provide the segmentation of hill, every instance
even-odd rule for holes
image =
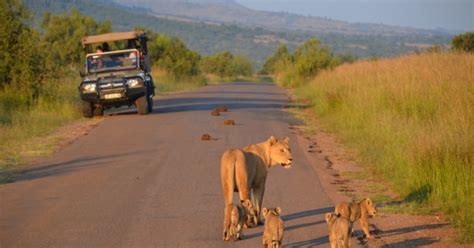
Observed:
[[[308,38],[316,36],[322,40],[323,44],[329,45],[334,53],[350,53],[360,57],[381,57],[394,55],[416,50],[420,47],[427,46],[431,44],[443,44],[448,43],[450,37],[446,35],[428,35],[415,33],[411,34],[386,36],[382,35],[352,34],[322,32],[322,33],[303,31],[280,31],[273,29],[253,26],[249,27],[234,24],[211,22],[202,20],[198,21],[177,16],[159,17],[150,9],[144,6],[125,6],[109,1],[98,2],[83,0],[59,0],[55,1],[45,0],[25,0],[27,4],[37,17],[41,17],[46,10],[57,14],[67,12],[72,8],[77,8],[84,14],[88,15],[99,21],[108,19],[112,21],[114,30],[119,31],[132,29],[139,26],[159,32],[178,37],[184,41],[190,48],[204,54],[210,54],[225,50],[229,50],[233,53],[245,55],[252,59],[259,65],[282,43],[288,43],[290,50]],[[212,4],[222,6],[233,6],[235,3],[224,0],[206,0]],[[194,2],[188,2],[194,6]]]
[[[241,25],[249,27],[262,27],[274,30],[296,30],[319,34],[322,33],[333,33],[353,35],[379,35],[388,36],[411,35],[415,34],[434,35],[443,34],[438,31],[395,26],[381,24],[363,23],[352,23],[323,17],[307,16],[283,12],[274,12],[249,9],[233,0],[165,0],[143,1],[113,0],[125,6],[147,8],[154,14],[160,16],[186,18],[192,20],[216,22],[221,23]]]

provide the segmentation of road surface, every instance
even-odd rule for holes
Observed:
[[[110,116],[87,134],[40,163],[29,168],[13,183],[0,185],[0,247],[261,247],[263,226],[244,230],[245,239],[237,242],[222,242],[223,200],[219,176],[220,157],[225,149],[244,146],[266,140],[271,135],[281,138],[289,136],[294,158],[293,169],[286,170],[279,166],[269,170],[263,207],[281,207],[286,229],[283,243],[287,247],[328,247],[327,228],[323,214],[332,211],[332,204],[323,191],[317,176],[304,155],[305,147],[299,147],[289,127],[298,122],[282,108],[288,102],[283,90],[271,84],[231,83],[204,87],[191,92],[164,96],[156,100],[154,113],[146,116],[139,116],[132,110]],[[230,111],[218,117],[210,116],[210,110],[219,105],[227,105]],[[200,136],[206,132],[218,140],[201,141]],[[224,119],[235,119],[236,126],[222,126]]]

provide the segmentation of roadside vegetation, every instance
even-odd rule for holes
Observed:
[[[474,54],[463,52],[430,52],[400,56],[396,58],[360,61],[350,64],[345,64],[335,67],[326,50],[311,49],[319,58],[312,57],[319,67],[309,70],[299,67],[299,56],[288,54],[286,49],[280,48],[266,61],[273,64],[272,68],[277,82],[285,86],[293,88],[299,99],[310,102],[312,110],[324,128],[336,134],[347,146],[356,150],[361,163],[377,175],[383,176],[404,199],[401,207],[420,212],[444,212],[456,227],[460,228],[462,235],[461,239],[466,242],[473,242],[474,224],[474,139]],[[467,47],[457,48],[453,46],[455,51],[469,51]],[[308,77],[307,70],[314,73],[312,77]]]
[[[19,1],[11,0],[0,0],[0,48],[1,52],[0,60],[0,172],[7,168],[21,163],[24,158],[45,152],[52,149],[39,138],[46,136],[61,126],[80,117],[80,112],[77,106],[77,84],[79,77],[75,66],[83,60],[78,40],[87,33],[98,33],[110,31],[110,22],[97,23],[91,17],[82,16],[78,11],[73,11],[67,16],[62,15],[56,16],[46,14],[41,23],[41,32],[32,27],[29,12]]]
[[[57,15],[46,12],[40,21],[35,21],[30,14],[30,10],[19,0],[0,0],[0,82],[0,182],[9,180],[8,170],[19,164],[24,163],[26,159],[51,152],[58,142],[46,138],[55,132],[58,128],[81,118],[80,103],[77,88],[80,81],[79,72],[84,62],[85,56],[80,41],[83,36],[112,32],[112,21],[98,22],[74,9],[70,13]],[[176,91],[187,90],[206,85],[206,74],[218,71],[225,71],[212,78],[217,81],[253,73],[252,63],[242,57],[226,52],[221,53],[232,59],[209,65],[207,58],[188,48],[180,39],[148,30],[149,48],[153,76],[158,94]],[[112,48],[119,44],[111,43]],[[208,57],[220,57],[217,55]],[[39,27],[33,24],[38,23]]]

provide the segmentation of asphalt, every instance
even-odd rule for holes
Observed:
[[[207,86],[191,92],[167,95],[155,100],[154,113],[141,117],[132,109],[109,116],[86,135],[76,140],[51,156],[25,169],[14,183],[0,185],[0,247],[261,247],[263,226],[244,230],[245,239],[237,242],[222,242],[222,223],[224,206],[219,176],[220,157],[224,150],[263,141],[272,135],[281,138],[289,136],[294,159],[293,166],[289,171],[277,166],[269,171],[263,207],[281,207],[285,228],[283,245],[287,247],[328,247],[327,226],[324,220],[324,214],[333,210],[331,202],[323,190],[314,169],[304,155],[305,149],[297,144],[295,134],[290,133],[290,125],[300,123],[286,111],[287,97],[284,91],[273,84],[259,83],[231,83]],[[216,117],[210,114],[213,107],[226,105],[230,111]],[[200,136],[206,132],[216,140],[202,141]],[[225,119],[234,119],[236,126],[221,125]]]

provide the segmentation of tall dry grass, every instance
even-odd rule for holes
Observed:
[[[362,162],[369,166],[392,183],[395,188],[407,201],[416,206],[427,206],[436,211],[443,210],[456,226],[461,227],[464,241],[474,242],[474,141],[474,54],[437,53],[433,54],[407,55],[403,57],[373,61],[363,61],[353,64],[340,66],[333,70],[323,72],[307,84],[297,88],[297,95],[312,101],[316,115],[326,127],[339,135],[344,142],[359,151]]]

